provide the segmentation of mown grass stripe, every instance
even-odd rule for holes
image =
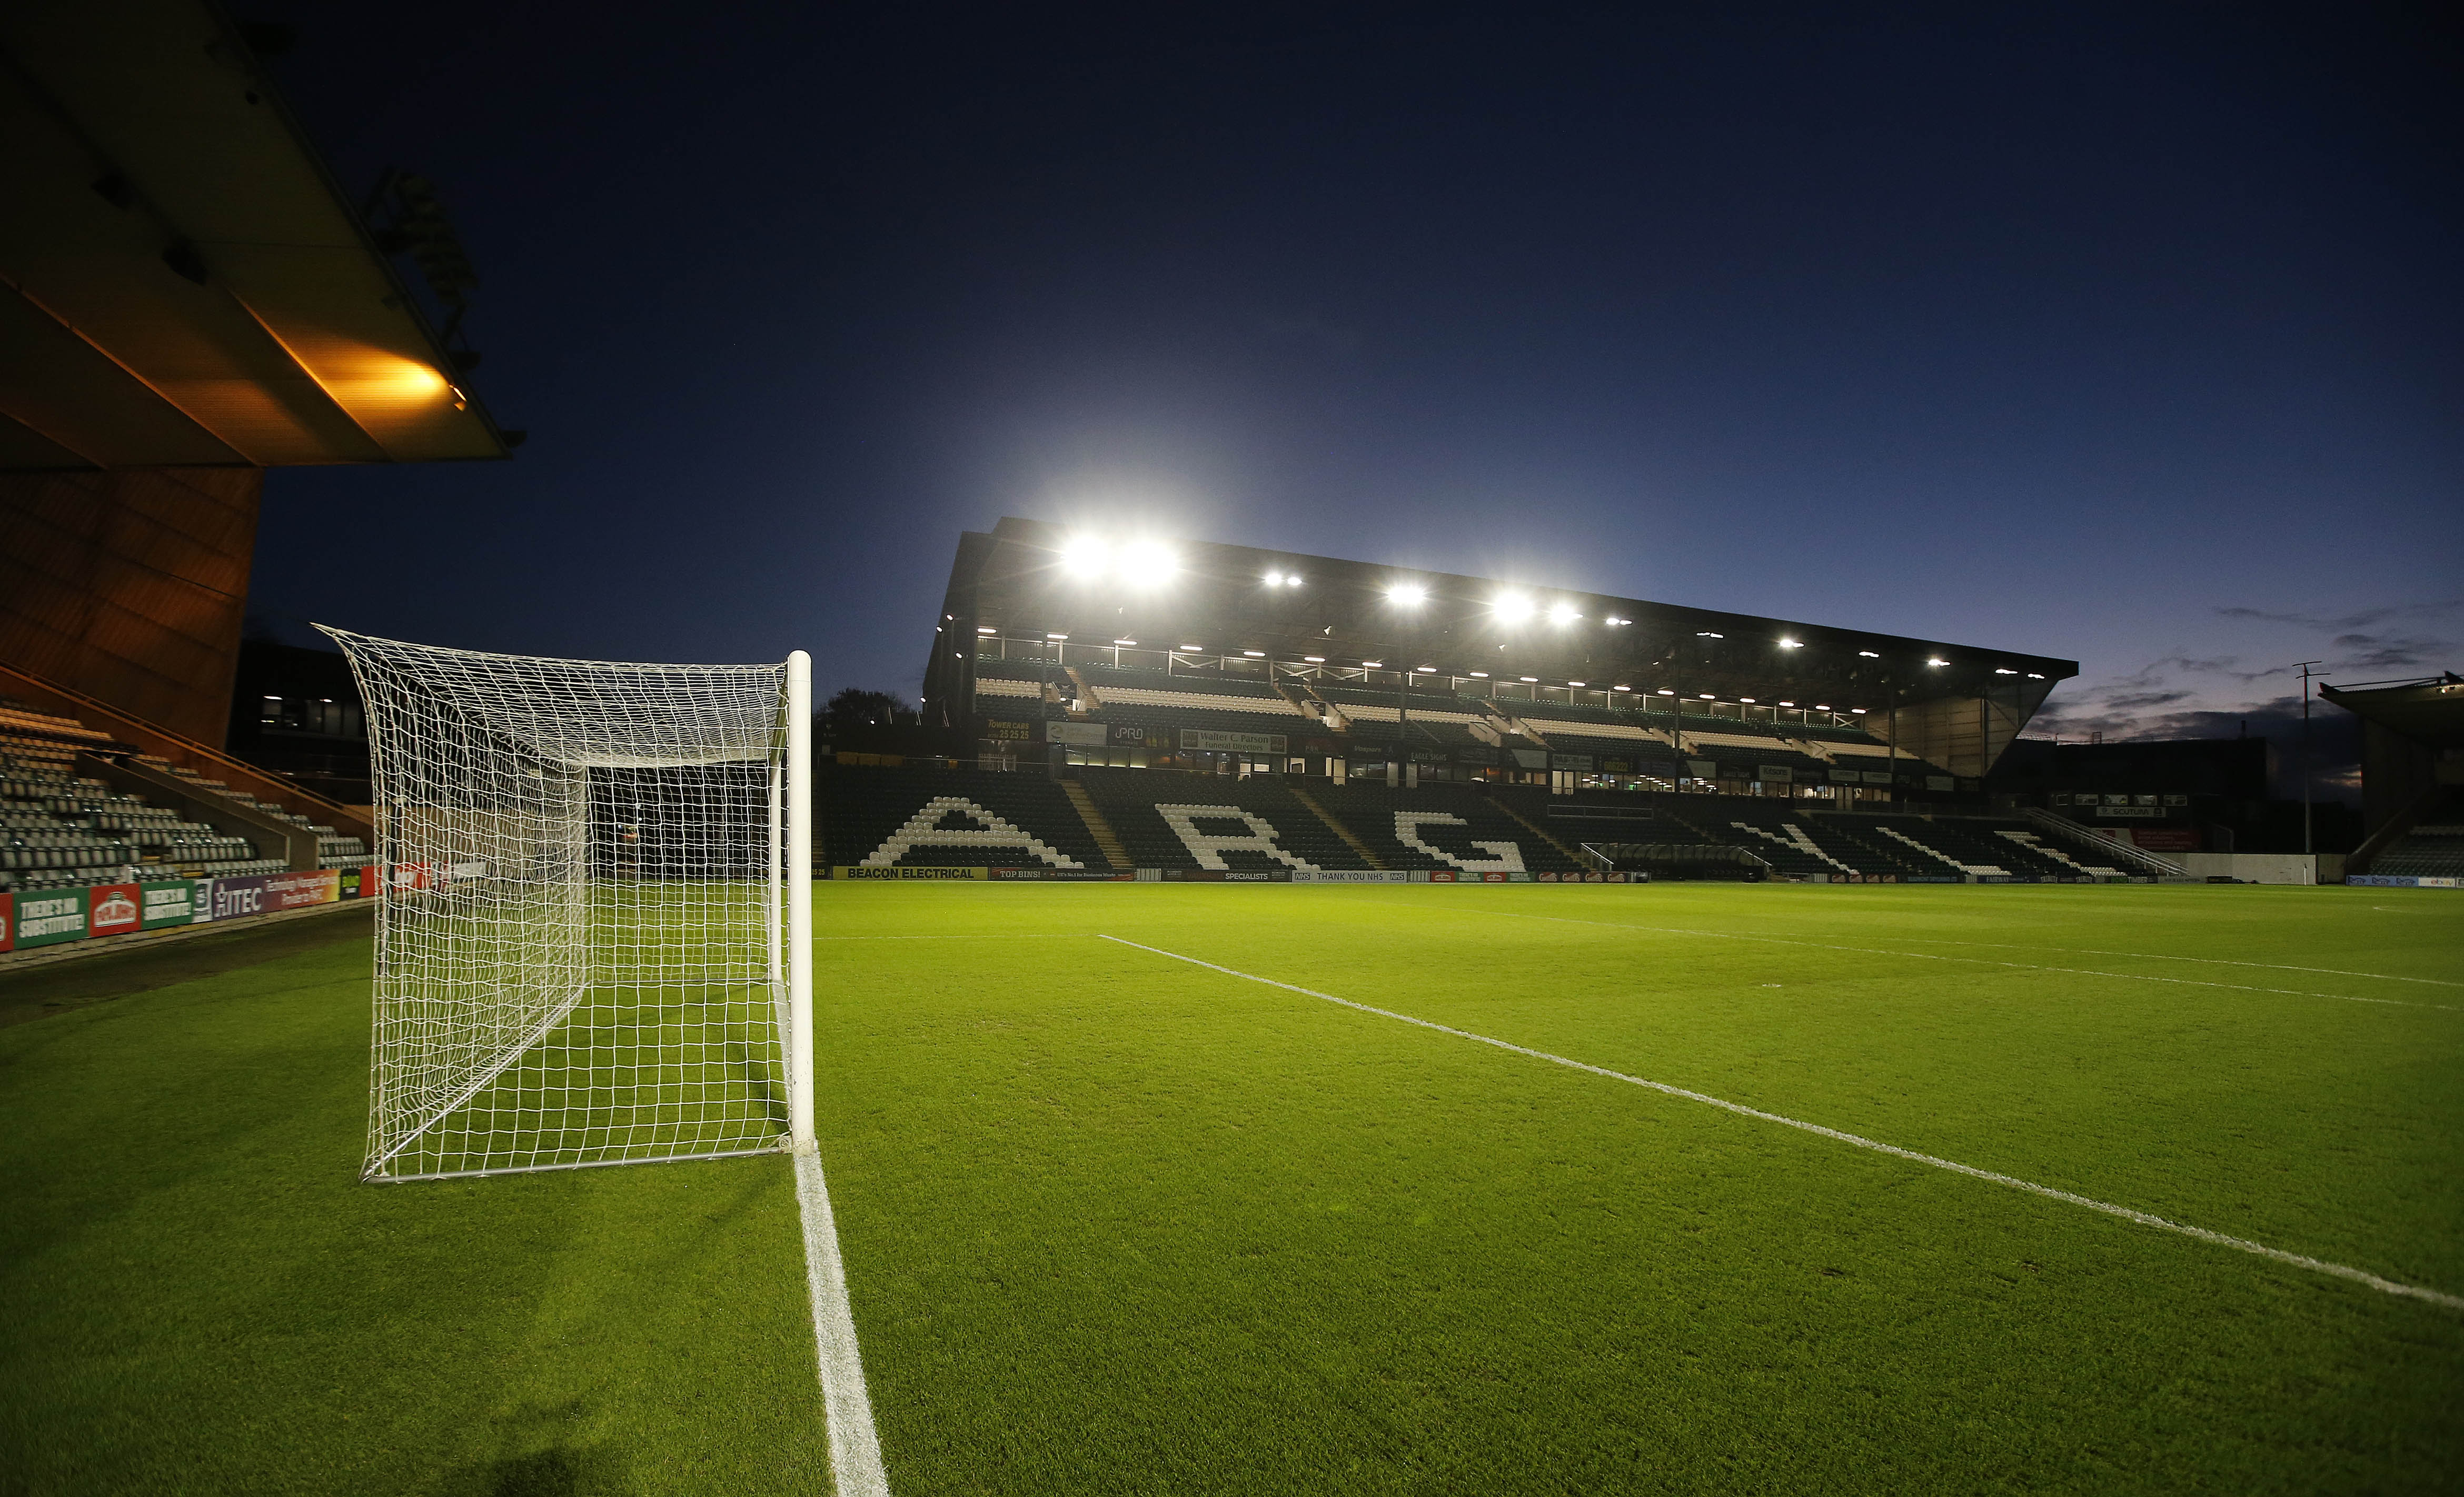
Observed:
[[[2464,1310],[2464,1297],[2384,1278],[2366,1270],[2307,1256],[2027,1180],[1892,1145],[1821,1125],[1781,1115],[1713,1096],[1239,970],[1100,932],[1099,938],[1233,977],[1639,1087],[1762,1121],[1777,1124],[1877,1153],[2085,1208],[2126,1221],[2311,1271],[2348,1280],[2387,1294],[2420,1300],[2449,1310]]]

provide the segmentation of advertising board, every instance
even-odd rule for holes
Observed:
[[[99,937],[133,932],[141,928],[140,887],[132,883],[94,886],[89,889],[88,935]]]
[[[1239,752],[1279,755],[1287,753],[1287,736],[1226,732],[1184,728],[1180,730],[1180,746],[1184,751]]]
[[[834,866],[830,873],[836,879],[885,881],[947,881],[984,880],[991,876],[991,870],[984,867],[842,866]]]
[[[16,894],[14,949],[32,949],[83,938],[87,932],[87,890],[81,889],[31,891]]]
[[[0,954],[14,950],[14,894],[8,892],[0,892]]]
[[[149,930],[195,923],[200,903],[197,897],[197,885],[193,880],[146,881],[139,886],[140,930]]]

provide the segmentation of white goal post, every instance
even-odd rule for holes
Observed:
[[[563,660],[475,652],[385,640],[320,626],[348,655],[365,703],[379,868],[369,1122],[363,1179],[398,1180],[729,1156],[812,1147],[810,665],[801,649],[778,665],[699,666]]]

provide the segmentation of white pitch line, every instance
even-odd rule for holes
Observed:
[[[1084,938],[1087,933],[1028,932],[1024,933],[973,933],[913,935],[815,936],[814,940],[999,940],[1047,938]]]
[[[820,1381],[823,1389],[831,1470],[837,1497],[888,1497],[889,1487],[868,1396],[826,1185],[818,1153],[807,1148],[793,1155],[803,1238]]]
[[[2128,974],[1982,958],[1855,946],[1747,934],[1653,926],[1504,911],[1458,907],[1450,912],[1700,937],[1782,945],[1865,955],[1881,955],[1914,959],[1997,966],[2010,969],[2103,978],[2111,980],[2196,986],[2284,996],[2299,996],[2366,1004],[2417,1007],[2447,1012],[2459,1011],[2455,1005],[2383,998],[2286,989],[2144,974]],[[1400,905],[1397,900],[1375,901],[1400,908],[1425,908]]]
[[[2360,1268],[2313,1258],[2101,1200],[1764,1111],[1716,1097],[1252,974],[1109,935],[1100,938],[1230,976],[1617,1081],[1769,1123],[1775,1123],[1859,1148],[2085,1208],[2141,1224],[2316,1272],[2346,1279],[2392,1295],[2418,1299],[2450,1310],[2464,1310],[2464,1297],[2389,1280]]]
[[[1947,944],[1991,949],[2011,949],[2064,952],[2073,954],[2112,956],[2139,959],[2177,961],[2343,976],[2463,988],[2464,981],[2365,972],[2222,958],[2087,949],[2031,946],[2015,943],[1991,943],[1903,936],[1899,937],[1932,944]]]

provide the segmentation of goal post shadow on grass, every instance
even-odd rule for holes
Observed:
[[[369,1124],[363,1180],[399,1182],[788,1152],[793,1157],[834,1482],[842,1494],[886,1492],[815,1135],[813,1084],[811,659],[799,649],[778,664],[708,666],[550,659],[419,646],[320,626],[348,657],[366,707],[378,870]]]

